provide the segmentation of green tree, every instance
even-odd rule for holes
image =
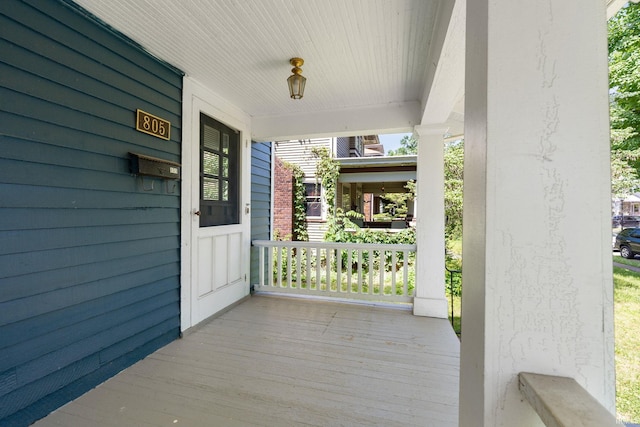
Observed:
[[[409,181],[405,187],[408,191],[405,193],[392,193],[386,194],[384,198],[387,203],[384,205],[385,214],[379,214],[385,218],[400,217],[404,216],[408,213],[407,201],[415,199],[415,181]],[[389,156],[417,155],[417,142],[412,136],[406,135],[400,141],[400,147],[396,150],[389,150],[388,155]]]
[[[464,148],[463,140],[459,140],[445,144],[444,152],[445,184],[445,231],[448,240],[456,240],[462,237],[462,228],[463,172]],[[390,150],[388,155],[400,155],[417,154],[418,147],[417,142],[414,138],[406,136],[400,141],[401,147],[396,150]]]
[[[624,199],[626,196],[637,192],[640,187],[638,180],[638,171],[633,165],[638,159],[638,150],[629,151],[625,150],[612,150],[611,157],[611,186],[612,196],[617,199]]]
[[[388,155],[390,156],[413,155],[417,155],[417,142],[412,136],[406,135],[401,139],[400,143],[400,147],[396,150],[389,150]]]
[[[445,190],[445,233],[448,240],[456,240],[462,237],[463,192],[463,175],[464,153],[464,145],[463,140],[459,140],[450,143],[446,143],[444,151],[444,168],[445,176],[444,180]]]
[[[608,27],[609,37],[608,41],[609,55],[610,103],[612,170],[612,193],[618,198],[634,192],[639,188],[638,169],[640,165],[640,4],[629,3],[627,7],[622,8],[617,14],[609,20]]]
[[[385,217],[389,218],[401,218],[406,217],[408,210],[408,200],[415,200],[415,190],[416,188],[414,180],[409,180],[404,187],[408,191],[404,193],[386,193],[383,198],[386,203],[384,206],[385,213]]]

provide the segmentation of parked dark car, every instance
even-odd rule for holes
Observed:
[[[619,215],[612,216],[612,227],[623,227],[621,228],[628,227],[640,227],[640,216],[636,216],[626,215],[623,217]],[[622,220],[622,225],[621,223]]]
[[[616,237],[614,249],[619,250],[622,257],[630,259],[634,258],[635,254],[640,252],[640,228],[628,228],[621,231]]]

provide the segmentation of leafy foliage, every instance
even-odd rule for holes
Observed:
[[[363,215],[354,211],[343,212],[342,208],[337,208],[335,217],[328,220],[328,230],[325,236],[325,240],[334,242],[351,243],[390,244],[415,244],[416,240],[415,232],[415,228],[408,228],[394,233],[390,233],[384,230],[374,230],[366,228],[361,228],[351,221],[351,219],[364,217]],[[385,253],[385,268],[388,270],[392,268],[392,253],[389,251]],[[396,269],[404,262],[402,251],[396,254]],[[368,261],[370,254],[366,251],[363,257],[364,269],[368,271]],[[409,265],[414,265],[415,261],[415,253],[411,253],[408,261]],[[345,251],[342,255],[343,267],[347,268],[347,254]],[[377,264],[379,257],[379,251],[372,251]],[[355,252],[351,255],[356,256]]]
[[[445,145],[444,155],[445,181],[445,233],[448,240],[456,240],[460,238],[462,234],[463,192],[463,175],[464,153],[464,145],[462,140],[458,140]],[[418,150],[417,142],[413,137],[405,136],[401,141],[401,147],[397,150],[390,150],[389,155],[402,155],[417,154]],[[415,182],[407,185],[413,186],[413,193],[407,197],[412,197],[415,193]],[[393,206],[403,206],[392,199]]]
[[[338,242],[351,243],[393,244],[415,244],[416,240],[415,232],[415,228],[409,228],[403,229],[397,232],[391,233],[384,230],[377,230],[365,228],[361,228],[354,224],[345,217],[340,221],[335,222],[341,225],[336,227],[333,233],[329,235],[330,239],[325,240]],[[338,217],[356,214],[355,212],[351,211],[344,214],[338,212]]]
[[[334,217],[336,210],[336,206],[337,184],[339,175],[340,167],[339,163],[331,157],[328,147],[314,147],[311,151],[312,155],[316,158],[316,179],[319,180],[324,192],[323,196],[327,207],[327,214],[329,218]]]
[[[611,155],[611,189],[613,197],[619,199],[623,199],[628,195],[637,192],[640,185],[638,181],[638,175],[636,167],[633,166],[638,160],[640,156],[640,150],[612,150]]]
[[[284,167],[292,172],[293,182],[293,233],[292,240],[301,241],[308,241],[308,237],[305,206],[306,199],[305,194],[304,177],[304,173],[300,166],[298,165],[287,162],[283,162]]]
[[[376,215],[376,219],[383,220],[390,220],[394,217],[405,217],[408,211],[407,202],[415,199],[416,189],[416,182],[413,180],[407,182],[405,188],[409,191],[406,193],[392,193],[386,194],[384,198],[387,202],[384,207],[385,213]],[[396,150],[391,150],[388,152],[388,156],[417,155],[418,150],[417,141],[412,137],[407,135],[402,138],[400,142],[400,147]]]
[[[609,57],[610,105],[612,161],[612,189],[614,196],[619,198],[634,192],[640,188],[640,182],[638,178],[638,169],[640,165],[640,4],[629,3],[627,7],[622,8],[608,23],[609,38],[608,42]]]
[[[402,193],[386,193],[382,199],[386,202],[384,206],[384,212],[379,214],[374,215],[374,219],[382,221],[389,221],[395,218],[405,218],[408,212],[408,201],[416,199],[415,198],[416,185],[415,180],[409,180],[405,186],[408,192]]]
[[[335,214],[327,219],[327,230],[324,237],[324,241],[341,242],[350,242],[350,236],[354,230],[360,230],[360,227],[353,222],[352,219],[362,219],[365,215],[354,211],[349,211],[345,212],[342,208],[337,208]]]
[[[417,154],[417,141],[412,137],[407,135],[402,138],[400,142],[400,147],[396,150],[389,150],[388,155],[390,156],[413,155]]]
[[[445,176],[444,180],[445,190],[445,233],[448,240],[456,240],[462,237],[463,196],[463,176],[464,154],[464,142],[461,140],[446,144],[444,152],[444,170]]]

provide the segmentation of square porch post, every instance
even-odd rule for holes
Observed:
[[[414,135],[418,142],[417,177],[416,184],[417,195],[415,203],[416,211],[416,245],[417,243],[415,294],[413,308],[415,315],[443,318],[447,318],[447,302],[445,294],[445,242],[444,227],[445,223],[444,212],[444,142],[443,138],[447,128],[435,126],[415,126]]]
[[[573,378],[611,412],[615,409],[613,330],[613,297],[610,224],[610,161],[609,144],[606,19],[605,3],[600,0],[548,0],[542,1],[474,0],[467,3],[463,262],[463,286],[460,401],[460,426],[542,426],[540,419],[518,390],[518,373],[525,371]]]

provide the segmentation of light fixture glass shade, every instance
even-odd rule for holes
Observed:
[[[287,80],[289,88],[290,96],[293,99],[299,99],[303,98],[306,81],[305,77],[299,74],[292,74]]]

